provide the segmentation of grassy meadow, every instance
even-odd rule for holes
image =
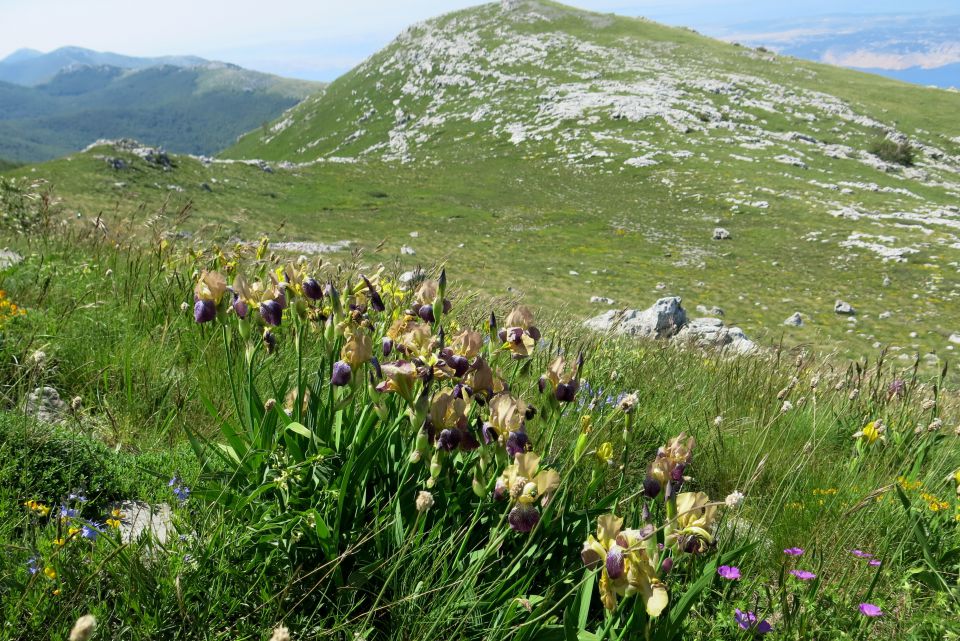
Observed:
[[[108,216],[96,224],[28,191],[5,226],[7,242],[25,261],[0,272],[7,304],[0,333],[4,387],[0,429],[0,514],[2,636],[11,639],[66,639],[79,616],[95,615],[95,638],[316,639],[442,638],[489,639],[939,639],[955,636],[958,592],[957,398],[939,373],[927,376],[897,361],[822,359],[802,348],[741,357],[586,333],[569,316],[515,311],[516,300],[479,294],[463,282],[457,262],[404,290],[396,279],[398,267],[362,253],[341,261],[290,261],[261,247],[222,246],[205,239],[171,240],[163,232],[179,223],[175,216],[156,216],[147,238]],[[172,535],[123,541],[121,499],[172,505]],[[35,421],[18,410],[30,389],[52,385],[69,404],[58,426]],[[222,284],[236,284],[240,308]]]

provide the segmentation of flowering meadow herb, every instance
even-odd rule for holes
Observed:
[[[798,557],[804,555],[804,549],[797,547],[792,547],[783,550],[784,554],[790,556]]]
[[[802,581],[808,581],[816,578],[816,574],[803,570],[795,569],[790,571],[790,574]]]
[[[739,608],[735,610],[734,617],[735,621],[742,630],[751,631],[759,635],[765,635],[772,631],[772,625],[765,619],[759,619],[753,611],[741,611]]]
[[[717,571],[719,576],[724,579],[733,581],[741,579],[741,573],[739,568],[731,566],[721,565]]]
[[[883,615],[881,608],[873,604],[867,603],[862,603],[858,606],[860,611],[864,616],[871,617],[878,617]]]

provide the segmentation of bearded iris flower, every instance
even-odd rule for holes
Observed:
[[[497,482],[493,497],[501,499],[509,497],[513,505],[508,516],[508,522],[513,530],[525,533],[531,531],[541,518],[535,504],[539,499],[544,506],[561,483],[559,475],[555,470],[540,469],[540,455],[530,452],[518,454],[515,458],[515,462],[506,468]]]
[[[708,496],[702,492],[679,494],[676,498],[676,524],[671,535],[679,545],[680,549],[690,553],[700,553],[706,551],[714,542],[712,530],[716,518],[717,506],[711,504]]]
[[[642,599],[647,613],[650,617],[657,617],[666,608],[669,599],[666,587],[656,574],[656,560],[650,557],[646,542],[653,533],[652,525],[640,530],[622,530],[623,519],[611,514],[598,517],[596,536],[590,535],[583,545],[580,557],[588,568],[602,567],[598,587],[604,608],[611,611],[616,608],[618,598],[635,595]]]
[[[407,361],[401,360],[382,364],[381,369],[384,378],[376,387],[377,391],[383,393],[393,392],[399,395],[412,405],[414,401],[414,389],[418,374],[416,366]]]
[[[204,271],[194,288],[194,318],[197,323],[204,323],[212,321],[216,316],[218,307],[226,291],[226,281],[223,275],[217,272]]]
[[[518,306],[508,315],[505,321],[505,327],[499,330],[498,337],[503,344],[503,348],[509,350],[514,358],[524,358],[530,356],[541,335],[534,322],[534,318],[530,309],[525,306]]]
[[[564,403],[572,402],[579,388],[579,373],[583,363],[582,353],[573,366],[568,366],[563,356],[557,356],[552,360],[543,376],[539,379],[538,386],[542,394],[549,387],[557,401]]]

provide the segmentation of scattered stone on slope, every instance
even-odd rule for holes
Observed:
[[[713,240],[727,240],[732,239],[730,232],[724,228],[720,227],[716,227],[713,232]]]
[[[888,311],[884,311],[877,316],[881,320],[885,320],[891,318],[892,314],[892,312]]]
[[[591,296],[590,301],[591,303],[598,304],[614,305],[616,301],[610,298],[601,296]]]
[[[713,317],[723,317],[725,313],[723,309],[717,306],[708,307],[701,304],[696,307],[697,312],[706,316]]]
[[[838,299],[835,303],[834,309],[835,313],[843,315],[853,315],[856,313],[854,308],[850,304],[846,302]]]
[[[19,264],[24,259],[19,253],[8,249],[2,249],[0,252],[0,269],[4,269]]]
[[[686,313],[681,304],[681,297],[668,297],[659,299],[653,306],[645,310],[610,310],[585,321],[584,326],[599,331],[610,331],[619,334],[652,338],[669,338],[676,334],[686,322]]]
[[[401,284],[405,286],[409,286],[414,285],[425,278],[425,274],[422,270],[418,268],[419,269],[403,272],[398,279]]]
[[[416,254],[415,250],[411,247],[407,245],[403,245],[400,249],[400,253],[403,255],[411,255],[411,256]]]
[[[756,344],[748,339],[739,327],[725,327],[723,322],[717,318],[697,318],[692,320],[677,333],[676,340],[685,341],[692,343],[701,348],[727,348],[740,353],[748,353],[756,349]]]
[[[798,327],[803,326],[803,320],[802,316],[799,311],[794,313],[784,321],[784,325],[786,325]]]
[[[960,344],[960,333],[953,333],[948,338],[949,342],[956,344]]]
[[[172,512],[169,504],[161,503],[153,507],[146,502],[128,500],[121,503],[119,507],[125,517],[121,521],[120,532],[122,543],[129,543],[137,541],[145,532],[149,532],[159,543],[165,543],[175,531],[172,521]]]
[[[57,390],[51,386],[37,387],[27,396],[24,408],[25,414],[45,423],[56,424],[61,423],[65,420],[68,410],[67,403],[62,400]]]

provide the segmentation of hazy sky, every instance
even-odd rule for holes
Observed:
[[[233,62],[247,67],[302,78],[329,80],[342,73],[390,41],[406,25],[449,11],[479,3],[474,0],[0,0],[0,58],[23,46],[47,52],[66,44],[133,55],[191,54]],[[575,0],[570,3],[586,9],[632,16],[642,15],[669,24],[690,26],[710,34],[725,33],[731,26],[758,21],[806,17],[822,14],[949,11],[956,12],[956,0],[871,0],[805,0],[799,3],[770,0]]]

